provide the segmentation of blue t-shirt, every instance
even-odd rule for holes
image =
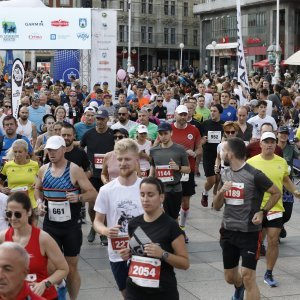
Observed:
[[[227,108],[223,108],[223,113],[221,115],[221,120],[225,121],[223,122],[230,121],[237,121],[237,112],[235,108],[229,105]]]
[[[86,125],[85,123],[81,122],[80,122],[74,125],[76,132],[76,140],[79,141],[81,140],[86,131],[90,130],[90,129],[95,127],[95,123],[91,125]]]
[[[29,120],[35,124],[37,129],[37,131],[40,135],[41,131],[41,126],[43,123],[43,117],[46,113],[46,111],[45,107],[40,106],[36,109],[35,109],[31,106],[28,107],[29,111]]]
[[[17,140],[17,135],[13,138],[9,138],[5,135],[4,135],[2,147],[2,150],[0,154],[0,160],[2,164],[2,158],[7,155],[7,152],[11,147],[13,143],[13,142]],[[31,144],[27,137],[26,136],[22,136],[22,139],[26,141],[28,145],[28,153],[31,154],[33,153],[33,149]]]

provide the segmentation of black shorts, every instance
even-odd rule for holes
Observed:
[[[242,266],[249,269],[256,270],[257,260],[259,259],[261,242],[261,232],[246,232],[232,231],[221,228],[220,231],[220,245],[222,249],[224,269],[232,269],[238,266],[240,257],[242,257]]]
[[[262,223],[262,227],[265,228],[282,228],[283,224],[283,217],[274,219],[272,220],[268,220],[266,216],[265,215]]]
[[[114,276],[116,282],[120,291],[122,291],[126,289],[126,282],[128,275],[129,267],[127,263],[128,263],[127,261],[113,262],[110,261],[111,269]]]
[[[89,179],[94,188],[96,189],[97,193],[98,193],[100,189],[103,185],[103,184],[100,178],[91,177],[90,179]]]
[[[190,172],[189,175],[189,180],[185,182],[181,182],[182,186],[182,196],[192,196],[196,193],[195,190],[195,180],[194,175],[196,175],[192,172]]]
[[[65,256],[72,257],[74,257],[80,254],[81,244],[82,246],[82,233],[81,226],[76,226],[68,228],[63,228],[54,226],[50,226],[44,223],[43,228],[44,231],[46,232],[55,240]]]
[[[163,206],[165,213],[171,217],[176,220],[178,217],[180,211],[182,199],[182,192],[166,192],[165,195],[165,199],[163,205]]]
[[[215,169],[214,171],[215,162],[215,158],[211,158],[210,157],[203,159],[203,166],[204,172],[206,177],[210,177],[215,175]]]

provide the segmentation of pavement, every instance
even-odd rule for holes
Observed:
[[[200,203],[201,193],[205,180],[204,174],[202,170],[200,178],[196,178],[197,185],[196,190],[197,194],[192,197],[191,202],[190,215],[187,223],[186,230],[191,242],[187,245],[190,261],[190,268],[186,271],[176,270],[176,274],[178,282],[178,287],[181,300],[220,300],[231,299],[234,291],[234,288],[225,282],[223,275],[223,266],[220,246],[218,241],[219,237],[219,229],[223,211],[217,212],[210,209],[210,205],[212,201],[212,194],[209,195],[209,208],[203,208]],[[265,270],[265,259],[261,257],[257,267],[257,281],[261,294],[261,299],[300,300],[300,203],[296,199],[291,220],[285,227],[287,231],[287,237],[281,240],[280,246],[279,255],[273,274],[275,279],[279,281],[279,286],[275,288],[268,287],[263,281],[263,277]],[[121,295],[116,286],[110,267],[106,247],[100,246],[100,240],[97,236],[93,243],[88,243],[86,238],[90,227],[90,221],[85,225],[83,225],[84,239],[80,257],[79,268],[82,282],[80,292],[78,299],[83,300],[94,300],[98,299],[111,300],[122,300]]]

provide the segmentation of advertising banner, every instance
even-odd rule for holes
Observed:
[[[18,116],[18,110],[19,108],[21,95],[23,84],[25,72],[23,64],[21,60],[20,59],[16,59],[13,64],[12,69],[11,77],[12,89],[12,109],[13,115],[17,120]]]
[[[37,49],[91,49],[91,9],[87,8],[25,8],[1,8],[0,13],[0,49],[28,49],[32,50]]]
[[[117,12],[112,10],[92,10],[92,39],[91,62],[91,88],[95,83],[100,82],[101,84],[104,82],[108,82],[109,88],[114,100],[115,92],[116,80],[117,36]]]
[[[80,50],[57,50],[55,51],[54,60],[54,71],[53,75],[54,81],[58,80],[62,80],[69,84],[71,83],[70,78],[73,74],[77,80],[79,78],[80,56]]]
[[[250,90],[250,89],[247,72],[244,50],[242,37],[241,24],[241,7],[240,0],[237,0],[237,37],[238,47],[237,51],[238,63],[238,82],[242,83],[247,92],[251,91]]]

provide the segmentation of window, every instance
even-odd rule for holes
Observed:
[[[49,0],[43,0],[43,1],[45,5],[49,5]]]
[[[60,5],[63,6],[70,6],[70,0],[60,0]]]
[[[142,43],[146,43],[146,34],[147,34],[146,30],[146,26],[141,26],[141,41]]]
[[[146,13],[146,0],[142,0],[141,5],[141,13],[144,14]]]
[[[164,28],[164,44],[169,44],[169,28]]]
[[[124,11],[125,5],[124,4],[124,0],[120,0],[120,2],[119,9]]]
[[[127,40],[127,26],[123,25],[119,25],[119,42],[126,42]]]
[[[266,22],[266,17],[265,12],[258,12],[260,13],[250,14],[248,16],[248,28],[249,32],[247,32],[251,35],[261,34],[265,32]]]
[[[176,43],[175,31],[175,28],[171,28],[171,42],[169,43],[174,44]]]
[[[175,16],[175,1],[171,1],[171,15],[174,16]]]
[[[168,15],[169,14],[168,9],[169,11],[169,1],[164,1],[164,15]]]
[[[101,8],[104,9],[108,8],[107,1],[108,0],[101,0]]]
[[[183,11],[184,17],[188,17],[188,2],[184,2],[184,7]]]
[[[193,30],[193,46],[198,46],[198,30]]]
[[[151,44],[153,43],[153,27],[148,27],[148,43]]]
[[[153,0],[148,0],[148,14],[153,14]]]
[[[188,29],[184,29],[183,34],[183,42],[186,46],[188,43]]]

